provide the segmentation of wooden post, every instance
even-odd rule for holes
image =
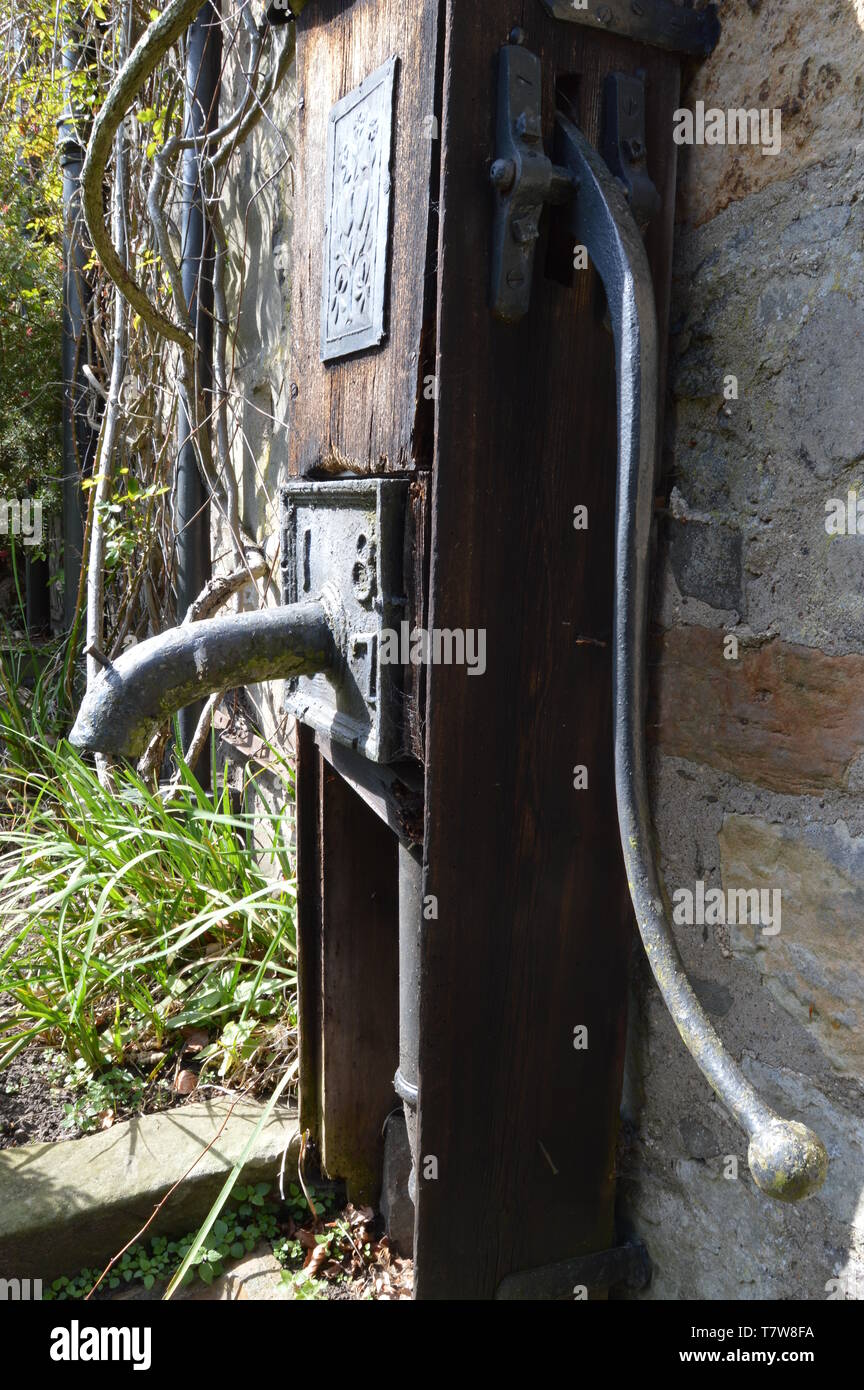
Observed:
[[[486,671],[434,664],[412,694],[413,750],[423,758],[425,800],[416,1297],[491,1299],[505,1276],[614,1246],[615,1151],[626,1025],[627,968],[633,930],[618,838],[611,737],[611,650],[616,443],[614,357],[601,288],[592,270],[578,270],[555,210],[544,213],[529,314],[515,326],[494,320],[488,305],[492,219],[489,167],[494,152],[497,58],[515,17],[505,0],[356,0],[350,7],[317,0],[304,9],[298,36],[298,91],[302,102],[292,317],[293,474],[414,472],[423,479],[432,532],[414,530],[413,571],[427,587],[417,603],[431,627],[485,632]],[[299,769],[303,1111],[318,1125],[329,1171],[364,1172],[374,1187],[371,1115],[379,1116],[392,1075],[393,1015],[375,1016],[395,978],[395,856],[348,791],[309,733],[302,733]],[[382,346],[329,364],[319,361],[324,136],[329,107],[394,54],[398,56],[388,334]],[[544,139],[548,150],[560,101],[595,145],[601,138],[603,78],[612,70],[646,74],[648,167],[663,204],[647,235],[662,335],[666,330],[675,176],[672,116],[680,93],[677,55],[556,19],[539,2],[521,6],[526,45],[542,59]],[[327,1089],[338,1094],[338,1124],[329,1116]],[[587,527],[574,527],[575,508],[587,508]]]

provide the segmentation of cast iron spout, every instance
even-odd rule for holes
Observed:
[[[102,671],[85,696],[69,739],[78,749],[135,758],[144,751],[155,726],[189,703],[216,691],[266,680],[313,674],[335,666],[339,652],[323,604],[312,602],[183,624],[135,646]]]

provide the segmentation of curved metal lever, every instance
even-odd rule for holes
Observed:
[[[600,157],[572,122],[558,115],[556,159],[578,179],[578,190],[572,201],[571,228],[576,242],[585,245],[604,284],[614,333],[617,378],[618,464],[615,546],[617,583],[615,600],[613,689],[616,790],[623,854],[638,925],[653,974],[682,1039],[707,1080],[749,1136],[748,1163],[755,1182],[769,1197],[794,1202],[813,1193],[824,1182],[829,1157],[819,1137],[801,1123],[781,1119],[759,1096],[727,1052],[692,990],[665,914],[653,852],[644,740],[645,669],[650,533],[652,517],[657,427],[658,340],[652,279],[642,239],[623,192]]]

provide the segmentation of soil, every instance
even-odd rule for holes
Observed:
[[[0,1073],[0,1150],[28,1144],[80,1138],[137,1114],[153,1113],[198,1097],[178,1094],[166,1096],[164,1088],[157,1092],[155,1088],[145,1093],[144,1102],[133,1109],[116,1102],[115,1108],[95,1117],[91,1113],[86,1128],[64,1123],[67,1118],[66,1105],[81,1098],[81,1092],[62,1084],[72,1065],[55,1049],[34,1043],[21,1051]],[[138,1069],[129,1065],[124,1069],[131,1075],[145,1075]]]
[[[32,1045],[18,1054],[0,1075],[0,1149],[36,1142],[47,1142],[74,1137],[75,1131],[62,1127],[65,1117],[64,1104],[72,1099],[71,1091],[63,1090],[58,1081],[51,1080],[51,1073],[45,1057],[46,1049],[40,1046]]]

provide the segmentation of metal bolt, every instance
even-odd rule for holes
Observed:
[[[515,180],[516,174],[515,162],[511,160],[499,159],[492,164],[489,177],[491,182],[500,192],[505,193],[511,189]]]
[[[522,46],[526,42],[527,36],[526,32],[522,27],[514,26],[511,30],[509,36],[509,43]]]
[[[605,25],[610,23],[612,19],[612,11],[607,5],[603,5],[598,8],[596,16],[598,22]]]
[[[514,240],[519,244],[523,245],[528,244],[536,240],[539,235],[539,229],[537,223],[529,218],[522,218],[514,221],[512,225],[512,235]]]
[[[536,112],[522,111],[516,121],[516,132],[525,142],[534,143],[541,139],[542,128],[539,116]]]

